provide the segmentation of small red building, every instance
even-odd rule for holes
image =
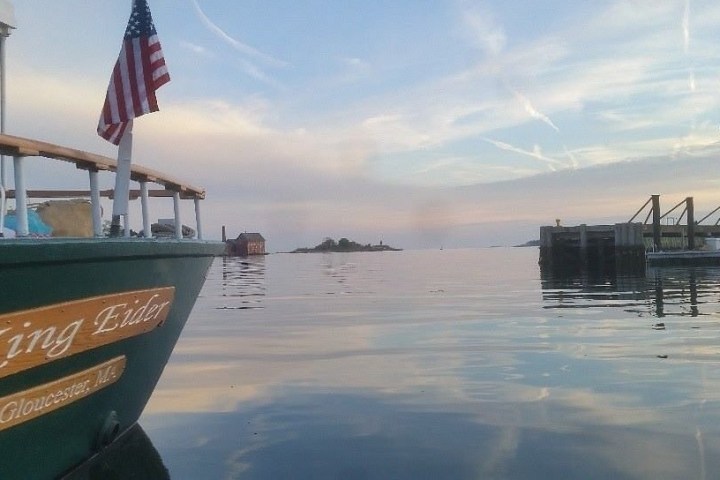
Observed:
[[[228,254],[238,256],[261,255],[265,255],[265,238],[259,233],[242,233],[234,240],[227,241],[228,245]]]

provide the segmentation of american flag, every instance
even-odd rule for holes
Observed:
[[[146,0],[134,0],[131,15],[125,33],[122,48],[112,74],[98,127],[98,135],[118,146],[129,120],[150,112],[159,111],[155,91],[170,80],[161,47],[148,5]]]

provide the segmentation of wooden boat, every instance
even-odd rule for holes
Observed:
[[[180,227],[175,238],[103,237],[98,200],[109,193],[98,190],[97,174],[101,171],[115,172],[118,163],[110,158],[34,140],[0,134],[0,153],[13,157],[15,190],[4,193],[3,200],[14,197],[18,219],[17,238],[0,238],[0,382],[0,479],[40,479],[60,477],[109,445],[136,423],[166,364],[202,286],[213,257],[223,253],[224,243],[202,240],[199,207],[205,191],[152,170],[133,164],[130,177],[139,182],[144,207],[152,197],[171,197],[176,214],[183,198],[195,202],[198,239],[180,238]],[[82,193],[92,199],[95,236],[88,238],[66,238],[29,236],[27,198],[75,196]],[[22,173],[24,161],[61,161],[73,163],[79,170],[89,172],[90,190],[54,192],[26,190]],[[149,183],[161,186],[160,190],[149,190]],[[143,208],[144,224],[149,213]],[[177,214],[175,224],[181,226]]]
[[[56,479],[72,472],[132,430],[153,391],[186,322],[214,257],[223,253],[224,243],[203,241],[199,203],[205,196],[204,190],[142,166],[131,164],[133,118],[158,110],[155,90],[170,80],[146,0],[132,0],[132,11],[98,126],[98,134],[119,146],[118,160],[40,141],[4,134],[4,64],[0,66],[0,155],[12,157],[14,189],[6,192],[6,157],[0,159],[0,283],[0,479]],[[29,205],[29,198],[70,198],[88,197],[91,230],[86,237],[34,235],[34,211]],[[25,163],[68,162],[88,174],[89,189],[55,191],[27,189]],[[148,201],[156,196],[172,198],[174,236],[152,239]],[[142,205],[143,230],[148,237],[131,237],[127,217],[127,199],[140,197]],[[194,201],[197,237],[184,238],[179,205],[185,199]],[[0,52],[4,52],[4,41],[15,24],[13,6],[6,0],[0,0]],[[101,211],[101,197],[114,195],[111,236],[104,235]],[[114,172],[116,181],[113,191],[99,190],[99,172]],[[3,236],[11,218],[13,238]],[[120,218],[125,216],[125,236],[120,235]],[[12,218],[6,216],[10,200],[14,198]],[[139,190],[130,190],[131,179],[139,183]],[[148,185],[157,185],[162,188],[151,190]]]

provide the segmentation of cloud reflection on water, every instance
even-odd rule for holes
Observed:
[[[493,404],[481,406],[487,416],[497,420],[489,423],[471,411],[441,410],[409,406],[400,395],[372,395],[348,392],[321,393],[294,389],[278,392],[266,403],[249,402],[234,412],[199,413],[188,415],[158,415],[143,421],[163,448],[163,456],[171,461],[173,478],[294,478],[395,478],[399,479],[542,478],[682,478],[698,469],[694,432],[669,432],[648,430],[642,426],[610,425],[585,415],[581,406],[575,406],[577,413],[566,416],[570,406],[563,407],[560,418],[554,418],[552,410],[545,422],[525,418],[527,407]]]
[[[282,255],[267,257],[261,278],[252,282],[264,284],[260,310],[216,310],[213,305],[244,296],[217,297],[219,272],[214,270],[206,290],[142,420],[177,478],[193,478],[202,466],[218,478],[697,478],[720,471],[719,453],[720,373],[710,367],[717,359],[720,327],[714,311],[719,282],[713,275],[696,276],[698,296],[691,300],[677,272],[661,276],[667,292],[663,332],[651,328],[658,321],[656,277],[545,280],[525,267],[536,259],[536,249],[439,252],[403,252],[391,257],[292,256]],[[701,318],[688,316],[688,301],[709,312],[699,329],[685,328]],[[421,271],[399,286],[398,280],[414,269]],[[501,257],[505,273],[488,267]],[[353,268],[343,268],[343,262],[352,260]]]

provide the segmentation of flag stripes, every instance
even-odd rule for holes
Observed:
[[[117,146],[125,131],[128,121],[147,113],[159,111],[155,91],[170,80],[160,43],[151,21],[149,9],[145,0],[135,0],[131,17],[119,56],[113,70],[104,105],[102,110],[98,127],[98,134]]]

